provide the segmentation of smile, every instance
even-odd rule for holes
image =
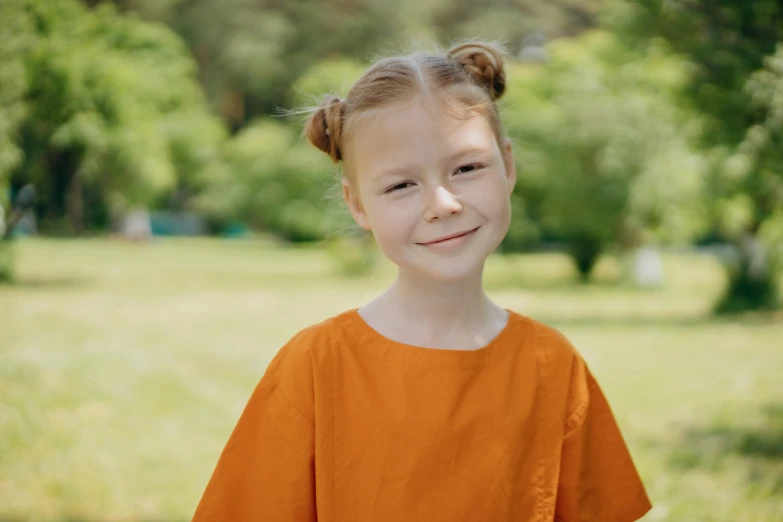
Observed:
[[[481,227],[476,227],[476,228],[434,240],[430,242],[424,243],[418,243],[419,245],[426,246],[455,246],[463,242],[471,235]]]

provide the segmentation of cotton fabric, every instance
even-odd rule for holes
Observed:
[[[497,337],[477,351],[417,347],[393,341],[371,328],[354,308],[300,331],[279,350],[255,389],[223,451],[194,516],[193,521],[282,521],[361,522],[407,521],[630,522],[638,519],[652,507],[605,397],[582,358],[567,339],[555,329],[510,310],[507,324]]]

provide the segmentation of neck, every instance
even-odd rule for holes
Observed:
[[[382,298],[386,303],[387,310],[396,310],[401,321],[435,338],[448,338],[451,333],[476,330],[487,324],[490,319],[498,314],[499,309],[484,293],[482,283],[483,268],[477,273],[463,280],[444,282],[421,277],[416,274],[400,270],[394,284],[387,290]]]

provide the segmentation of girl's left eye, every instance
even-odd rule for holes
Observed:
[[[386,193],[390,193],[402,191],[413,185],[413,183],[411,182],[403,182],[392,186],[384,191]]]
[[[456,170],[456,173],[462,174],[472,172],[479,169],[481,165],[475,164],[467,164],[469,165],[464,165],[460,167]]]

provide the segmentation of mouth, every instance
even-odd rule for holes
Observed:
[[[467,235],[477,230],[481,227],[476,227],[476,228],[442,237],[429,242],[421,243],[417,243],[420,245],[431,245],[445,242],[451,240],[459,238]]]

